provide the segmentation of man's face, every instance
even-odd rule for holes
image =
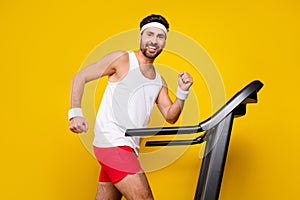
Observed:
[[[143,31],[143,33],[140,37],[140,49],[142,52],[147,58],[154,59],[160,54],[165,46],[166,39],[166,35],[164,31],[158,28],[154,27],[149,27]]]

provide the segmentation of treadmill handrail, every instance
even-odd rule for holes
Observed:
[[[241,104],[244,102],[246,103],[248,102],[245,102],[248,97],[255,92],[257,93],[263,86],[263,84],[259,81],[257,80],[252,82],[245,87],[237,93],[222,107],[214,114],[213,113],[212,117],[200,123],[199,124],[200,127],[205,131],[215,126],[228,116],[231,112]]]
[[[197,133],[199,132],[206,131],[215,126],[228,116],[236,108],[241,104],[246,103],[250,103],[245,100],[255,92],[256,93],[263,87],[263,83],[261,83],[258,79],[250,83],[237,93],[223,106],[215,113],[211,117],[207,119],[195,126],[187,126],[167,127],[145,128],[127,129],[125,133],[126,136],[141,136],[162,135],[185,134]]]

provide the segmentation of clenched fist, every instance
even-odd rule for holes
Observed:
[[[77,133],[87,132],[88,128],[88,123],[86,119],[82,117],[75,117],[70,120],[70,124],[69,128],[72,132]]]
[[[178,75],[178,85],[182,90],[187,91],[188,91],[191,86],[193,83],[193,79],[191,75],[186,72],[180,72]]]

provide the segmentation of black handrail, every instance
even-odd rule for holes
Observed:
[[[193,126],[186,126],[168,127],[146,128],[131,129],[127,129],[125,133],[126,136],[143,136],[162,135],[185,134],[197,133],[208,130],[215,126],[228,116],[231,112],[235,113],[234,111],[242,108],[245,109],[242,105],[249,103],[257,103],[257,92],[263,87],[263,83],[258,80],[255,80],[249,84],[237,93],[222,107],[214,114],[209,118],[201,122],[197,125]],[[246,113],[245,112],[236,112],[235,118],[241,115],[241,113]]]

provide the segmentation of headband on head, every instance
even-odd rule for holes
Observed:
[[[167,31],[166,27],[162,24],[158,22],[151,22],[147,24],[145,24],[145,25],[141,27],[140,33],[141,33],[146,29],[150,27],[155,27],[161,29],[165,32],[166,35],[168,31]]]

